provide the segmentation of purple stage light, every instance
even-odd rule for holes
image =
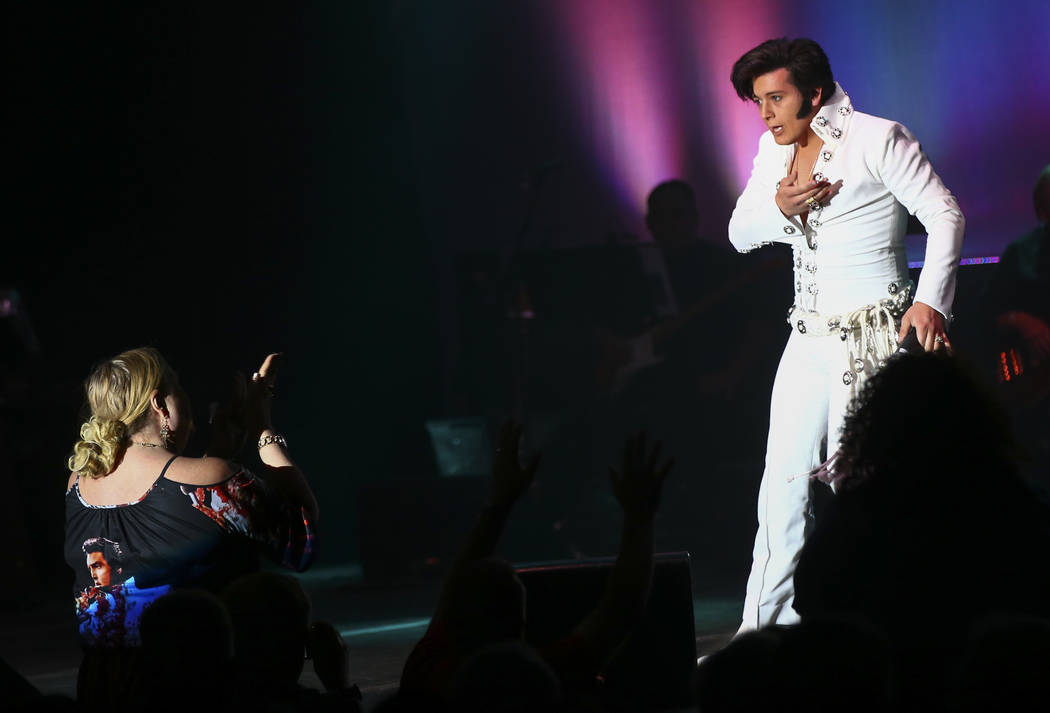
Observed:
[[[638,0],[575,0],[556,4],[572,44],[576,93],[582,105],[588,147],[625,204],[640,212],[649,190],[661,181],[682,175],[684,167],[682,141],[683,112],[672,53],[673,23],[661,23],[662,14],[654,12],[652,4]]]
[[[692,3],[688,5],[690,15],[688,24],[695,39],[694,61],[698,63],[700,70],[697,74],[705,79],[703,90],[715,130],[709,140],[714,142],[717,154],[721,159],[718,165],[719,179],[729,195],[738,195],[750,175],[760,136],[766,129],[753,104],[739,100],[729,81],[732,66],[743,53],[768,39],[784,34],[781,18],[781,4],[773,0],[738,0],[732,3]]]

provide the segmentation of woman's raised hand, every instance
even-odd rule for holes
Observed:
[[[261,366],[252,376],[246,387],[246,395],[244,413],[244,425],[249,437],[256,438],[265,430],[272,428],[271,415],[271,403],[275,392],[277,371],[283,354],[277,353],[271,353],[264,360]]]
[[[282,354],[272,353],[267,356],[258,370],[248,380],[242,372],[234,373],[230,395],[224,403],[212,403],[209,421],[211,433],[206,455],[223,458],[233,458],[239,453],[249,438],[257,440],[263,431],[272,427],[271,418],[271,402],[275,387],[277,368]]]

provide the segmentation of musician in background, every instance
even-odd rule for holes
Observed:
[[[768,276],[770,265],[778,262],[774,257],[747,270],[736,253],[699,237],[699,217],[693,190],[685,181],[674,179],[656,185],[647,198],[646,224],[662,256],[667,282],[677,309],[673,315],[659,319],[654,315],[650,328],[628,340],[605,344],[615,376],[611,390],[618,407],[634,419],[625,428],[653,427],[673,443],[673,432],[681,433],[679,455],[700,441],[741,438],[743,430],[731,427],[732,420],[754,417],[746,403],[749,394],[763,399],[776,364],[770,359],[783,345],[763,343],[771,325],[758,325],[755,320],[766,319],[770,313],[753,304],[768,292],[754,287]]]
[[[1000,336],[996,351],[998,378],[1011,411],[1019,439],[1027,452],[1030,474],[1050,485],[1050,477],[1046,476],[1046,458],[1050,457],[1050,331],[1050,164],[1038,176],[1033,193],[1033,203],[1039,225],[1007,246],[1000,259],[990,285],[988,302],[995,316],[995,325]]]
[[[768,392],[785,337],[778,327],[781,310],[767,303],[777,291],[764,288],[774,274],[788,287],[783,267],[789,263],[788,254],[769,253],[764,260],[744,262],[741,256],[699,236],[700,221],[693,189],[683,180],[670,180],[657,185],[647,197],[645,222],[662,255],[667,283],[677,308],[674,314],[654,321],[647,331],[617,345],[610,337],[602,346],[608,358],[619,365],[619,376],[601,417],[613,440],[641,427],[659,434],[668,452],[676,453],[676,469],[684,476],[669,484],[657,533],[657,546],[666,549],[687,549],[717,570],[735,567],[739,558],[724,544],[727,513],[735,512],[732,496],[741,486],[730,474],[743,471],[742,462],[755,469],[763,452],[763,428],[740,428],[741,423],[762,423],[768,416]],[[616,358],[616,347],[629,354],[625,344],[649,340],[650,359]]]
[[[1033,193],[1033,202],[1039,226],[1010,243],[1002,255],[993,282],[992,300],[997,306],[997,325],[1015,331],[1025,343],[1025,347],[1034,361],[1045,362],[1050,358],[1050,164],[1039,175]]]
[[[692,396],[734,396],[749,366],[748,361],[734,346],[732,355],[726,351],[726,344],[715,335],[749,331],[739,321],[739,314],[729,308],[730,300],[728,280],[742,271],[739,254],[699,238],[699,219],[694,192],[686,181],[674,179],[658,184],[647,197],[646,225],[662,252],[666,271],[679,315],[653,327],[654,351],[665,359],[673,370],[685,371],[672,388],[690,391]]]

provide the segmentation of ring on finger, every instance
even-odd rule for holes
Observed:
[[[819,203],[815,196],[812,196],[806,199],[805,203],[808,207],[812,209],[816,207]]]
[[[945,338],[941,335],[938,335],[934,337],[934,342],[943,344],[945,342]]]

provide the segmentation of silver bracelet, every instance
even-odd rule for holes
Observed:
[[[272,444],[278,444],[287,449],[288,447],[287,441],[285,437],[279,434],[270,434],[260,438],[258,442],[258,449],[261,449],[266,446]]]

